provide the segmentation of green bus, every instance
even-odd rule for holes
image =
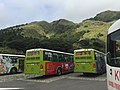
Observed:
[[[27,75],[51,75],[55,74],[60,75],[64,73],[73,72],[74,70],[73,54],[69,53],[68,53],[57,51],[47,49],[43,49],[39,48],[40,49],[31,49],[26,51],[25,63],[24,72]]]
[[[106,71],[105,58],[105,54],[97,50],[93,49],[80,49],[78,50],[74,50],[74,63],[75,67],[74,68],[74,72],[87,73],[97,73],[95,74],[99,73],[97,74],[104,73]]]

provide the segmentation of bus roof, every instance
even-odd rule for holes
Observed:
[[[74,50],[74,52],[85,51],[95,51],[99,53],[104,54],[104,53],[94,49],[77,49],[79,50]]]
[[[64,52],[52,50],[39,48],[37,49],[31,49],[27,50],[27,52],[34,51],[38,51],[42,50],[43,51],[47,51],[59,53],[72,55],[74,54]]]
[[[79,49],[77,50],[73,50],[77,52],[78,51],[93,51],[95,49]]]
[[[108,35],[117,30],[120,29],[120,19],[118,20],[110,27],[108,31]]]
[[[25,55],[20,55],[8,54],[0,54],[1,57],[1,55],[10,56],[14,56],[25,57]]]

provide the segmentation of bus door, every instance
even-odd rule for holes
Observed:
[[[39,51],[30,51],[32,52],[27,52],[27,54],[25,60],[25,66],[24,73],[27,74],[40,74],[40,56]]]
[[[23,72],[24,70],[24,58],[20,58],[18,62],[19,62],[19,70]]]

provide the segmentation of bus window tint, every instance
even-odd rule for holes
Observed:
[[[17,58],[19,57],[14,57],[10,56],[9,58],[10,58],[11,63],[17,63]]]
[[[95,53],[95,60],[99,60],[100,59],[100,55],[96,52]]]
[[[120,40],[116,40],[116,57],[120,57]]]
[[[73,62],[73,56],[71,55],[64,54],[53,52],[44,51],[43,54],[43,59],[46,60],[54,62]]]
[[[38,56],[39,55],[39,51],[34,51],[30,52],[27,52],[27,56]]]
[[[81,52],[76,52],[76,56],[86,55],[90,55],[92,53],[89,51],[83,51]]]
[[[82,52],[76,52],[76,56],[78,56],[82,55]]]
[[[8,61],[8,56],[4,56],[3,54],[3,59],[7,59]]]
[[[70,62],[73,62],[73,56],[70,55]]]
[[[73,62],[73,58],[70,54],[68,60],[70,61],[68,62]]]
[[[107,57],[107,58],[111,57],[111,59],[106,59],[108,60],[107,63],[112,66],[120,67],[120,30],[117,31],[113,33],[108,36],[108,42],[110,43],[107,44],[107,48],[110,53],[109,57]]]
[[[58,61],[58,54],[56,53],[52,53],[52,61]]]
[[[68,55],[64,55],[64,58],[67,63],[68,60]]]
[[[58,58],[59,62],[63,62],[64,60],[63,55],[62,54],[58,54],[59,60]]]
[[[94,54],[94,59],[97,60],[97,56],[95,51]]]
[[[104,55],[100,54],[96,52],[95,53],[95,60],[99,61],[102,60],[104,61]]]
[[[92,59],[91,52],[92,51],[79,51],[81,52],[76,52],[76,56],[75,59],[78,60],[85,60],[83,59],[91,60]]]
[[[46,60],[51,61],[52,59],[52,53],[50,52],[44,51],[43,54],[43,59]]]

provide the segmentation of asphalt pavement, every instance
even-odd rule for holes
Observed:
[[[50,76],[43,76],[32,78],[29,76],[27,76],[21,73],[21,74],[8,75],[4,75],[0,76],[0,90],[4,90],[7,89],[5,90],[12,89],[10,90],[16,89],[33,90],[107,90],[106,79],[106,74],[100,75],[96,75],[92,74],[84,75],[80,73],[74,73],[66,74],[59,76],[54,75]]]

